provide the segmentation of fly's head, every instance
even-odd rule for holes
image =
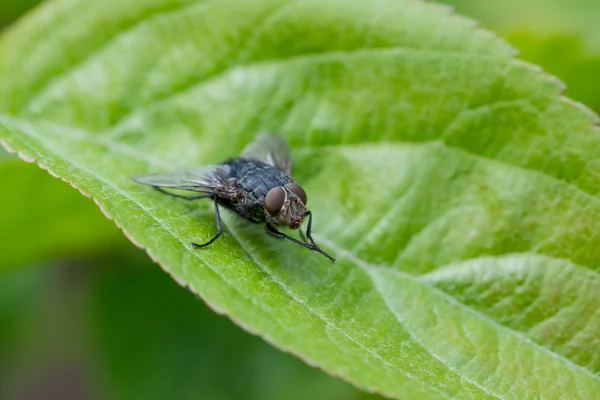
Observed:
[[[267,213],[277,224],[287,226],[294,230],[299,228],[307,211],[306,207],[307,197],[305,192],[302,187],[294,183],[289,183],[285,185],[272,188],[265,197],[264,206]]]

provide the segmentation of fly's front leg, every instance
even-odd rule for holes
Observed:
[[[215,213],[216,217],[217,231],[216,235],[206,242],[201,244],[198,244],[193,242],[191,243],[193,247],[198,248],[202,248],[210,245],[223,234],[222,229],[220,214],[217,199],[216,197],[213,198],[214,202]]]
[[[308,211],[304,214],[308,216],[308,222],[307,227],[306,236],[309,240],[311,244],[315,249],[317,251],[322,254],[330,260],[330,261],[335,262],[335,258],[334,258],[322,250],[320,248],[315,242],[313,238],[312,237],[312,212]]]
[[[335,259],[328,254],[322,250],[313,242],[311,244],[300,241],[283,233],[279,231],[273,226],[268,223],[266,225],[267,231],[269,234],[277,238],[287,240],[306,248],[319,253],[327,257],[330,261],[335,262]]]
[[[307,211],[304,215],[308,215],[308,221],[306,235],[313,246],[318,247],[318,245],[317,245],[312,237],[312,230],[311,232],[312,226],[312,213],[311,211]]]
[[[272,225],[268,223],[266,225],[268,235],[269,234],[277,238],[281,239],[288,240],[301,246],[307,248],[311,250],[314,250],[314,246],[308,243],[305,243],[287,235],[279,231]]]

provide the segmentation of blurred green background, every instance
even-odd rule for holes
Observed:
[[[36,167],[0,151],[0,179],[4,188],[0,200],[0,240],[2,244],[0,255],[0,399],[166,399],[174,396],[178,399],[374,399],[378,396],[365,394],[269,346],[259,338],[246,334],[227,319],[212,312],[200,300],[176,284],[140,250],[134,248],[92,202],[64,183]],[[461,13],[481,21],[481,25],[498,33],[520,50],[520,57],[539,65],[565,82],[568,96],[600,112],[600,23],[600,2],[593,0],[547,0],[515,1],[447,0]],[[0,28],[4,28],[38,2],[34,0],[17,1],[0,0]]]

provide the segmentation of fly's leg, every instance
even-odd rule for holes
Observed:
[[[312,237],[311,233],[312,225],[312,215],[311,211],[308,211],[304,214],[308,216],[308,221],[306,235],[310,242],[317,250],[319,252],[325,256],[333,262],[335,262],[335,259],[328,254],[321,250]]]
[[[318,247],[314,241],[311,234],[312,224],[312,213],[311,211],[307,211],[304,216],[308,216],[308,222],[307,226],[306,235],[310,241],[313,246],[317,246]]]
[[[313,246],[318,247],[311,235],[312,231],[312,213],[309,211],[308,211],[303,215],[308,215],[308,224],[306,227],[306,235],[310,241],[310,242]]]
[[[331,261],[332,263],[336,260],[318,247],[311,238],[311,243],[306,243],[298,240],[283,233],[278,231],[275,227],[268,223],[266,225],[267,231],[269,234],[277,238],[287,240],[306,248],[319,253],[323,255]]]
[[[162,193],[173,197],[186,199],[187,200],[193,200],[205,198],[209,198],[212,196],[208,195],[200,195],[188,196],[172,193],[162,188],[158,187],[153,187],[157,190]]]
[[[279,231],[272,225],[268,223],[266,224],[267,232],[267,233],[277,238],[282,239],[286,239],[291,241],[299,245],[314,251],[314,246],[308,243],[305,243],[289,236]]]
[[[200,244],[198,244],[194,242],[191,243],[194,248],[202,248],[210,245],[216,240],[223,234],[219,209],[217,199],[216,197],[213,198],[214,202],[215,213],[216,217],[217,231],[216,235],[214,236],[208,241],[204,243]]]

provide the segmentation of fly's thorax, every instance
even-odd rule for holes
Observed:
[[[262,203],[269,190],[274,187],[282,186],[290,182],[290,178],[277,168],[255,160],[234,159],[229,161],[229,165],[232,170],[231,175],[237,179],[237,185],[239,189],[247,193],[249,198],[259,199]]]
[[[264,205],[267,218],[276,224],[288,226],[291,229],[298,229],[303,220],[307,210],[306,205],[306,195],[303,189],[298,185],[294,183],[290,183],[285,185],[272,188],[265,197]]]

